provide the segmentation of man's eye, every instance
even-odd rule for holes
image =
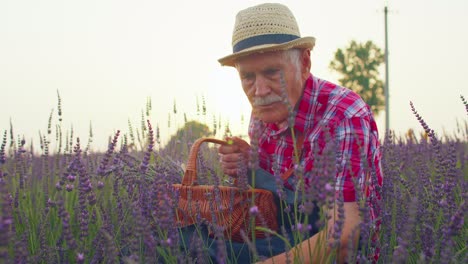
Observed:
[[[243,74],[242,77],[243,79],[248,80],[252,80],[254,78],[254,74]]]
[[[264,74],[268,76],[273,76],[279,72],[279,70],[277,69],[269,69],[265,70]]]

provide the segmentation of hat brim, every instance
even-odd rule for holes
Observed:
[[[312,49],[315,45],[315,37],[302,37],[291,41],[279,44],[268,44],[260,45],[248,48],[243,50],[224,57],[217,60],[223,66],[230,66],[234,67],[236,60],[240,57],[246,56],[255,53],[260,53],[274,51],[286,50],[294,48],[307,48]]]

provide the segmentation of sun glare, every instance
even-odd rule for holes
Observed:
[[[228,123],[232,135],[241,136],[246,136],[247,134],[248,123],[250,118],[251,107],[243,91],[235,69],[223,67],[214,71],[211,80],[212,84],[209,86],[211,90],[209,92],[213,110],[216,114],[220,116],[223,121],[223,129]]]

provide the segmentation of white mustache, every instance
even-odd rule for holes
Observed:
[[[253,106],[262,106],[269,105],[273,103],[280,102],[282,101],[282,98],[280,96],[276,95],[269,95],[271,96],[263,97],[255,97],[253,101]]]

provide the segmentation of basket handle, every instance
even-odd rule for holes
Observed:
[[[202,143],[206,142],[219,144],[224,145],[228,144],[228,142],[223,140],[213,138],[209,137],[203,137],[198,139],[197,139],[192,146],[189,155],[188,162],[182,181],[182,185],[187,185],[191,186],[193,185],[197,185],[196,181],[197,179],[197,156],[199,152],[199,149]]]

